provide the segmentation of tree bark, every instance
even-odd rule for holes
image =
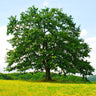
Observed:
[[[83,80],[85,79],[84,73],[82,76]]]
[[[46,68],[46,79],[47,81],[51,80],[50,72],[50,68]]]

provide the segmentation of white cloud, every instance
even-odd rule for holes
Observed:
[[[48,6],[49,2],[45,0],[43,3],[43,6],[46,7]]]
[[[85,39],[85,43],[86,41],[92,49],[92,52],[94,50],[95,52],[96,48],[96,37],[92,37]]]
[[[85,38],[85,42],[87,42],[88,43],[90,48],[92,48],[90,53],[90,57],[89,60],[91,63],[91,64],[95,69],[96,71],[96,37],[91,37],[86,39]]]
[[[88,32],[84,29],[82,30],[81,31],[80,36],[82,37],[86,35]]]
[[[5,68],[7,64],[5,63],[5,59],[7,50],[5,49],[10,49],[11,47],[11,46],[7,41],[10,37],[9,35],[9,38],[6,34],[7,30],[7,27],[5,26],[0,26],[0,72],[3,72],[4,68],[4,66]]]

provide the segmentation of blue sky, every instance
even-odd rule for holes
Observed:
[[[0,3],[0,26],[5,25],[9,24],[8,23],[8,17],[10,17],[12,15],[18,15],[18,17],[20,13],[33,5],[35,5],[35,6],[40,8],[44,8],[44,2],[46,6],[52,8],[52,7],[59,8],[63,8],[64,12],[68,14],[73,16],[75,22],[76,22],[79,26],[80,24],[82,29],[86,29],[89,33],[86,35],[91,36],[95,36],[96,26],[96,22],[95,24],[96,18],[96,0],[2,0]]]
[[[90,59],[89,59],[93,67],[96,67],[96,54],[95,56],[96,52],[96,47],[95,49],[96,43],[95,44],[96,40],[96,0],[0,0],[0,35],[1,33],[0,38],[0,42],[2,45],[0,48],[0,64],[1,64],[0,68],[0,72],[2,72],[3,68],[4,67],[8,64],[5,63],[6,52],[6,48],[11,48],[9,44],[5,41],[9,38],[6,35],[6,28],[7,30],[6,26],[8,23],[8,17],[12,16],[11,15],[15,16],[16,14],[19,18],[19,14],[23,11],[27,10],[27,8],[32,6],[33,5],[34,5],[40,9],[41,8],[47,7],[51,8],[55,7],[56,8],[63,8],[63,12],[69,14],[67,15],[72,15],[73,19],[76,24],[81,26],[81,37],[84,38],[85,42],[87,42],[92,49],[91,53],[90,51],[90,57],[91,55]]]

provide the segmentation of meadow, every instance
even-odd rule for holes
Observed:
[[[0,96],[96,96],[96,84],[88,83],[84,84],[86,83],[76,83],[78,84],[74,83],[60,83],[44,82],[33,82],[18,80],[0,80]]]

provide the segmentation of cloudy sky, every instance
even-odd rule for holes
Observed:
[[[68,15],[72,15],[72,16],[74,19],[74,21],[76,24],[81,26],[81,38],[83,38],[89,45],[92,49],[90,53],[90,56],[89,61],[90,61],[92,66],[96,69],[96,0],[0,0],[0,72],[4,72],[4,67],[8,66],[7,65],[5,62],[6,54],[7,49],[10,49],[11,47],[11,45],[6,41],[11,37],[6,36],[7,27],[6,27],[9,21],[8,22],[8,17],[17,15],[19,18],[19,14],[23,11],[27,10],[27,8],[32,6],[33,5],[34,5],[39,8],[49,7],[50,8],[63,8],[64,13],[67,13]]]

